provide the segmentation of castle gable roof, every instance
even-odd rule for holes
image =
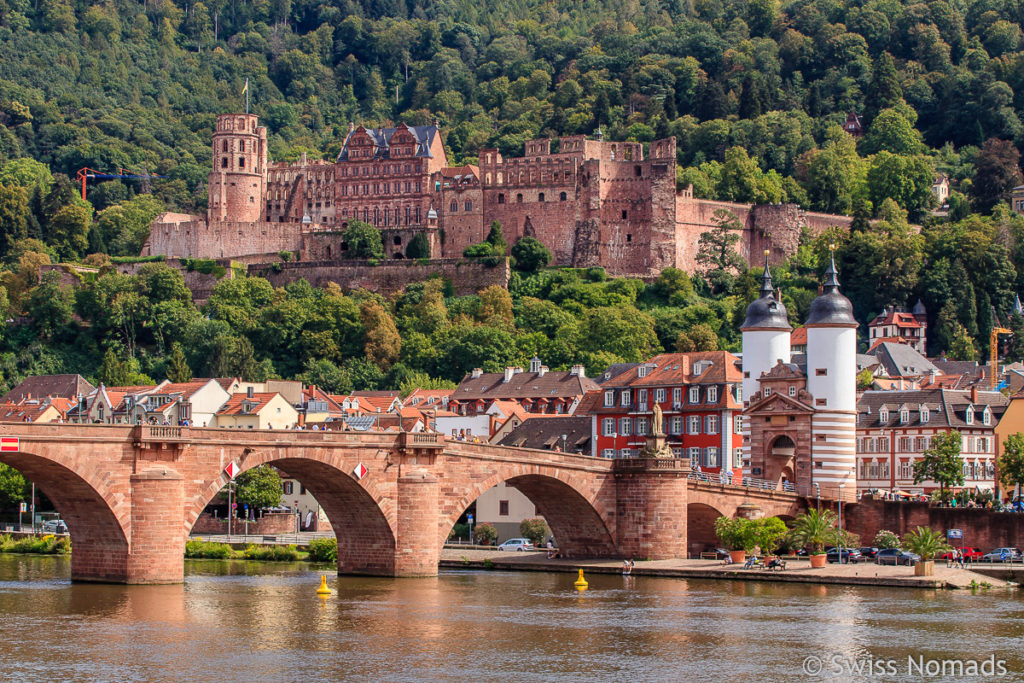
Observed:
[[[410,132],[414,138],[416,148],[414,154],[415,158],[432,158],[431,146],[435,137],[440,133],[437,124],[422,126],[410,126],[403,124],[399,127],[387,128],[373,128],[359,127],[349,133],[336,161],[347,161],[349,157],[349,143],[353,136],[364,131],[374,144],[372,159],[391,159],[390,143],[396,132],[400,130]]]

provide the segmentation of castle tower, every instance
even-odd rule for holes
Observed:
[[[253,114],[218,114],[212,145],[213,157],[213,169],[208,179],[209,202],[208,221],[255,222],[262,218],[266,184],[267,150],[267,135],[265,127],[257,127],[258,117]]]
[[[858,325],[853,315],[851,302],[840,293],[836,270],[833,258],[827,270],[823,293],[812,301],[807,322],[807,389],[813,398],[814,410],[812,421],[812,482],[819,484],[822,489],[834,489],[840,484],[845,484],[847,493],[856,490],[855,454],[856,438],[856,337]]]
[[[759,297],[748,306],[745,319],[741,327],[743,372],[742,386],[744,405],[748,403],[753,395],[759,391],[759,377],[776,366],[778,362],[789,363],[791,359],[791,328],[785,306],[775,296],[770,271],[766,260]],[[750,425],[745,422],[743,428],[744,441],[743,450],[743,461],[750,461]]]

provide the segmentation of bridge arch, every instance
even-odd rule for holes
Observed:
[[[311,492],[326,514],[334,531],[338,544],[338,572],[348,574],[391,574],[395,571],[396,522],[393,502],[372,482],[358,481],[348,473],[359,459],[350,460],[331,456],[328,450],[304,453],[302,457],[283,457],[272,449],[249,452],[239,459],[240,473],[264,464],[279,467],[301,483]],[[227,477],[222,475],[212,482],[194,499],[187,512],[186,525],[191,530],[202,511],[227,484]]]
[[[687,507],[687,549],[690,555],[698,555],[702,552],[715,550],[720,544],[714,529],[715,521],[720,517],[728,515],[720,509],[706,502],[688,502]]]
[[[574,479],[570,472],[554,468],[509,468],[462,489],[462,495],[443,501],[439,540],[442,545],[461,514],[486,491],[503,482],[516,488],[528,498],[547,522],[562,554],[566,557],[613,557],[617,555],[615,540],[609,528],[614,528],[610,512],[602,507],[598,490],[589,490]]]
[[[71,557],[72,575],[76,580],[109,581],[122,581],[127,572],[130,544],[131,514],[131,490],[114,490],[104,481],[102,465],[84,468],[59,452],[49,457],[28,452],[0,454],[0,461],[16,469],[27,479],[33,482],[50,499],[67,525],[73,548]]]

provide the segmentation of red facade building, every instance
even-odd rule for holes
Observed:
[[[587,395],[576,414],[591,414],[593,454],[603,457],[637,457],[646,444],[653,427],[653,411],[655,404],[661,407],[667,443],[677,457],[689,456],[692,464],[710,472],[737,470],[741,467],[742,445],[741,398],[739,394],[742,378],[738,357],[725,351],[661,354],[604,382],[600,391]]]

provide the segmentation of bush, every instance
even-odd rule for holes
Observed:
[[[521,520],[519,531],[521,536],[529,539],[534,545],[538,547],[542,545],[546,537],[550,535],[550,530],[545,520],[540,517]]]
[[[314,562],[337,563],[338,557],[338,553],[337,540],[332,538],[313,539],[309,544],[309,561]]]
[[[249,545],[244,552],[244,556],[246,560],[269,561],[297,561],[299,558],[299,554],[295,545],[281,546],[277,545],[267,546],[263,546]]]
[[[277,253],[283,262],[290,262],[294,255],[292,251],[284,250]]]
[[[153,255],[151,256],[110,256],[110,262],[117,264],[129,264],[140,263],[161,262],[166,260],[166,255]]]
[[[740,518],[734,519],[724,516],[715,520],[714,528],[716,535],[728,550],[735,551],[744,550],[748,552],[752,552],[756,544],[749,520]]]
[[[226,559],[232,556],[233,551],[229,544],[209,542],[198,540],[190,540],[186,542],[185,553],[185,558],[222,559]]]
[[[498,534],[497,529],[490,523],[485,522],[477,525],[474,530],[474,536],[475,542],[479,545],[491,545],[497,540]]]
[[[461,539],[470,539],[470,528],[468,524],[457,523],[453,527],[448,537],[448,541],[456,538]]]
[[[9,535],[2,535],[0,539],[0,552],[32,554],[69,554],[71,550],[71,544],[69,538],[65,536],[57,537],[53,535],[47,535],[40,537],[28,537],[15,540]]]
[[[901,547],[898,535],[893,532],[886,530],[879,530],[876,534],[873,540],[873,545],[881,549],[897,549]]]

